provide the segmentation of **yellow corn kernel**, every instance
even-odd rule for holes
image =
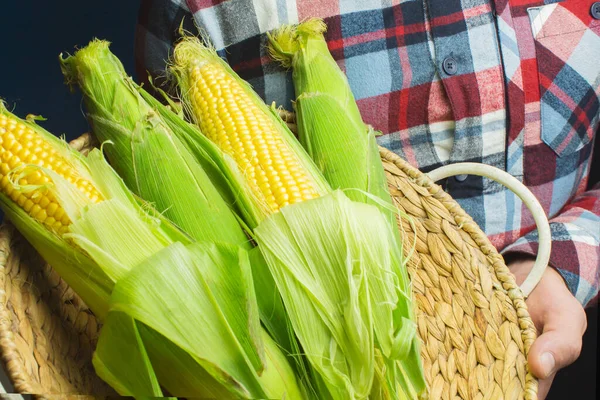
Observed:
[[[255,104],[250,96],[238,82],[218,64],[209,62],[193,67],[190,71],[192,86],[190,93],[191,104],[198,124],[207,137],[235,159],[256,195],[274,212],[287,205],[318,197],[318,193],[312,186],[297,157],[282,137],[275,123]]]
[[[99,202],[103,198],[90,181],[82,177],[58,151],[31,128],[11,116],[0,113],[0,191],[10,198],[21,207],[32,217],[54,232],[61,234],[67,232],[71,222],[58,202],[53,193],[42,188],[31,191],[23,191],[11,183],[7,176],[11,170],[17,167],[32,164],[42,166],[55,172],[76,186],[92,202]],[[50,178],[42,170],[34,172],[19,180],[18,185],[43,185],[50,182]]]

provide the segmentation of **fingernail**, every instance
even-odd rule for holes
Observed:
[[[555,364],[555,360],[553,356],[550,352],[546,352],[541,355],[540,359],[544,376],[543,378],[546,378],[552,374],[554,370]]]

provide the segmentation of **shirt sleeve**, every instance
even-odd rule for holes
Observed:
[[[144,84],[146,88],[152,88],[147,84],[149,75],[156,86],[166,90],[170,87],[166,83],[166,68],[175,43],[180,36],[180,27],[187,32],[198,33],[193,21],[193,17],[184,0],[142,0],[138,14],[138,18],[135,35],[135,60],[137,81]]]
[[[550,220],[552,247],[549,265],[557,270],[564,279],[571,292],[584,307],[597,304],[600,275],[600,182],[590,190],[577,197],[562,210],[560,214]],[[535,230],[522,237],[501,252],[505,256],[519,253],[536,256],[538,248],[538,232]]]

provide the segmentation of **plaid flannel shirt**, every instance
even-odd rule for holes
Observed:
[[[550,265],[558,270],[581,305],[596,304],[599,283],[600,245],[600,185],[586,192],[595,133],[599,125],[600,89],[600,3],[590,0],[205,0],[143,0],[136,37],[138,76],[162,76],[182,19],[187,30],[193,31],[200,27],[220,53],[241,76],[248,81],[265,101],[290,107],[294,94],[291,76],[267,57],[265,32],[285,23],[295,23],[310,17],[323,17],[328,27],[326,37],[330,51],[346,74],[365,121],[381,131],[380,145],[387,147],[424,172],[445,164],[466,161],[488,164],[503,169],[520,180],[536,195],[550,218],[553,243]],[[535,254],[539,243],[533,218],[515,195],[489,179],[473,176],[447,179],[443,186],[470,215],[503,254]]]

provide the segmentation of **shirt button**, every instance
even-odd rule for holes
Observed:
[[[457,73],[458,69],[458,65],[455,59],[451,57],[447,57],[443,62],[442,66],[445,73],[449,75],[454,75]]]
[[[600,20],[600,2],[596,2],[592,4],[591,9],[590,11],[593,18]]]
[[[455,180],[459,182],[463,182],[467,179],[468,175],[460,174],[462,175],[457,175],[455,176]]]

